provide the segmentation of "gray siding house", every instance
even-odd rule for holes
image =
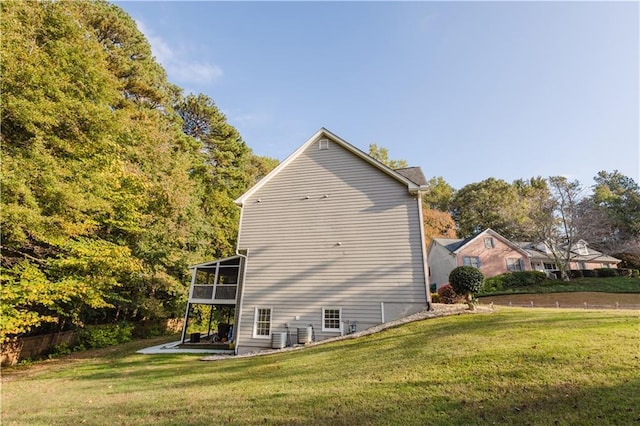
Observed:
[[[216,294],[222,287],[223,303],[235,309],[233,338],[236,354],[271,348],[273,333],[285,333],[291,337],[299,327],[310,329],[315,340],[322,340],[387,322],[425,309],[430,298],[426,273],[426,252],[422,227],[421,192],[426,181],[418,168],[392,170],[327,130],[323,128],[257,184],[236,201],[241,209],[237,256],[195,266],[189,303],[208,303],[216,306]],[[238,272],[226,283],[217,283],[216,278],[223,267]],[[203,270],[214,277],[205,284],[198,284],[196,277]],[[218,287],[204,292],[197,288],[212,284]],[[206,298],[193,299],[194,292]]]

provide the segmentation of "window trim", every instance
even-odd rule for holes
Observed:
[[[342,333],[343,329],[342,312],[342,307],[322,307],[322,332],[338,332]],[[338,311],[338,328],[329,328],[325,327],[326,321],[326,311]]]
[[[464,264],[461,266],[470,266],[475,268],[480,269],[481,265],[481,261],[479,256],[463,256],[462,263]],[[473,265],[471,261],[471,259],[475,259],[476,265]],[[466,263],[465,262],[466,259],[470,259],[468,264]]]
[[[495,241],[493,237],[484,237],[484,247],[488,249],[495,248]]]
[[[270,339],[272,334],[273,314],[273,308],[265,306],[256,306],[254,309],[253,333],[253,338],[260,339]],[[260,310],[269,310],[269,335],[257,334],[258,328],[258,318]]]
[[[510,272],[518,272],[525,271],[524,259],[520,258],[505,258],[507,270]],[[514,263],[510,265],[509,261],[514,261]]]

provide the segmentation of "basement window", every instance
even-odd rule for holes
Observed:
[[[341,308],[323,308],[322,311],[323,318],[322,327],[322,331],[326,331],[341,332]]]

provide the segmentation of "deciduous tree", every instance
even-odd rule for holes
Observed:
[[[513,238],[517,233],[517,225],[525,214],[520,204],[517,192],[512,185],[500,179],[489,178],[480,182],[467,185],[456,192],[451,203],[451,211],[458,228],[458,234],[462,237],[467,237],[477,234],[488,227],[508,238]]]

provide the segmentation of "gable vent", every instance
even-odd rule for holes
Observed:
[[[320,138],[318,148],[319,146],[319,150],[325,150],[329,149],[329,140],[327,139],[321,139]]]

